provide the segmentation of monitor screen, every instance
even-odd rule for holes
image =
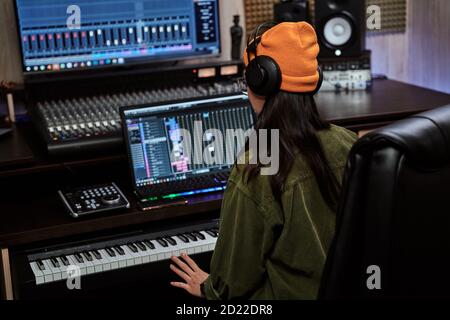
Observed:
[[[206,174],[216,171],[228,170],[235,162],[235,156],[243,147],[245,141],[243,133],[253,128],[254,118],[247,96],[242,95],[208,99],[196,100],[158,106],[129,108],[122,112],[123,122],[130,163],[136,187],[186,179],[198,175]],[[206,160],[207,155],[217,156],[219,151],[222,155],[222,161],[216,162]],[[211,144],[218,137],[211,134],[212,130],[222,133],[221,143]],[[192,150],[185,150],[185,139],[191,140]],[[196,145],[195,138],[196,132],[201,134],[201,143]],[[179,129],[186,130],[187,134],[181,135]],[[200,156],[199,160],[195,160],[195,155]]]
[[[43,73],[113,67],[119,65],[150,63],[163,60],[175,60],[220,54],[220,46],[218,0],[79,0],[75,2],[71,0],[16,0],[18,28],[21,39],[24,73]]]

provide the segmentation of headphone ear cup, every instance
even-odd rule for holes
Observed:
[[[321,70],[320,66],[318,67],[319,79],[316,89],[312,92],[311,93],[312,96],[316,95],[319,91],[323,83],[324,76],[323,73],[322,68]]]
[[[246,69],[246,79],[248,86],[255,94],[266,97],[272,95],[276,93],[280,90],[282,78],[281,73],[279,66],[274,59],[268,56],[258,56],[249,63]]]

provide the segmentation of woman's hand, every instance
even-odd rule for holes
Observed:
[[[200,285],[208,278],[209,274],[200,269],[196,263],[185,253],[182,253],[181,255],[182,261],[179,257],[172,256],[171,260],[177,265],[171,264],[170,266],[171,270],[181,277],[185,282],[172,282],[170,283],[172,286],[184,289],[192,295],[199,297],[203,297],[201,292]]]

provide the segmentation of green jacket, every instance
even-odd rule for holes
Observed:
[[[231,299],[235,298],[254,299],[313,299],[317,297],[321,276],[327,253],[335,232],[335,213],[328,208],[322,197],[312,171],[300,155],[290,173],[284,187],[281,200],[281,206],[274,200],[267,176],[259,176],[248,183],[244,182],[243,168],[234,168],[230,176],[222,204],[220,232],[211,262],[211,273],[205,284],[205,294],[207,299]],[[348,154],[357,137],[354,133],[340,127],[333,126],[328,130],[324,130],[318,133],[327,158],[339,181],[341,181]]]

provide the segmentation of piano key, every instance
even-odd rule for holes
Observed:
[[[149,240],[144,240],[144,242],[143,240],[144,244],[148,245],[146,246],[148,247],[152,250],[156,249],[155,248],[154,244]]]
[[[184,233],[183,235],[187,237],[188,239],[189,237],[189,240],[193,241],[197,241],[197,238],[193,235],[190,233]]]
[[[185,243],[189,243],[189,239],[185,236],[181,234],[177,235],[177,237]]]
[[[102,260],[102,257],[99,251],[97,250],[92,250],[92,253],[97,260]]]
[[[45,266],[42,262],[42,260],[37,260],[36,263],[38,267],[41,271],[45,270]]]
[[[124,251],[124,257],[126,257],[126,266],[132,266],[136,264],[137,260],[134,260],[140,258],[125,245],[121,247]],[[141,260],[142,262],[142,259]]]
[[[78,263],[84,263],[83,257],[82,257],[80,253],[75,253],[74,255],[76,260],[77,260]]]
[[[116,255],[113,249],[108,247],[109,248],[105,248],[105,250],[110,257],[115,257]]]
[[[127,246],[133,253],[137,253],[138,251],[137,247],[132,243],[128,243],[130,244],[127,244]]]
[[[168,247],[168,243],[163,239],[161,238],[159,238],[155,240],[160,244],[160,245],[164,247]]]
[[[145,245],[141,242],[139,242],[139,241],[134,244],[142,251],[147,251],[147,249]]]
[[[95,269],[94,265],[92,261],[92,257],[85,252],[81,253],[86,257],[84,260],[84,264],[86,267],[86,274],[90,274],[95,273]],[[87,258],[90,257],[90,260]]]
[[[91,261],[88,262],[92,263],[93,267],[94,268],[93,273],[102,272],[103,270],[103,261],[102,261],[99,259],[94,259],[94,255],[92,251],[90,252],[86,251],[86,253],[89,253],[91,257]]]
[[[76,255],[68,255],[67,258],[69,260],[70,264],[76,266],[80,268],[80,272],[81,276],[86,275],[87,271],[87,266],[83,263],[85,262],[79,262],[79,260],[74,256]]]
[[[118,268],[123,268],[127,266],[127,260],[131,259],[130,258],[130,257],[126,255],[124,250],[119,246],[113,246],[114,250],[119,254],[116,256],[118,263]]]
[[[83,255],[86,259],[88,261],[92,262],[93,260],[93,259],[89,252],[85,251],[81,253],[83,254]]]
[[[37,285],[41,284],[45,282],[44,275],[44,273],[40,270],[39,266],[38,266],[36,261],[30,263],[31,268],[35,277],[35,279],[36,285]]]
[[[68,266],[69,265],[69,261],[68,260],[65,256],[60,256],[62,257],[59,257],[62,262],[64,266]]]
[[[113,247],[116,252],[120,255],[124,255],[125,253],[123,249],[119,246],[115,246]]]
[[[63,280],[68,278],[67,269],[70,264],[69,264],[67,260],[67,265],[65,265],[62,259],[60,258],[62,257],[58,257],[58,259],[60,263],[60,268],[58,269],[60,269],[62,274],[62,278]]]
[[[102,249],[98,250],[102,257],[103,269],[105,271],[118,268],[118,264],[115,260],[114,262],[114,258],[109,256],[105,249]]]
[[[201,240],[205,240],[205,237],[202,233],[198,232],[193,232],[193,233],[197,238]]]
[[[46,262],[46,260],[43,260],[42,263],[44,265],[44,269],[42,271],[44,274],[45,282],[53,282],[54,280],[53,275],[51,271],[50,267]]]
[[[210,229],[211,230],[206,230],[206,232],[212,236],[217,238],[218,236],[217,232],[214,231]]]
[[[176,240],[171,237],[165,237],[164,240],[166,240],[170,245],[175,246],[177,244]]]
[[[60,267],[58,260],[57,261],[56,257],[51,257],[53,258],[50,258],[51,263],[53,267],[58,268]]]
[[[59,267],[55,267],[52,262],[51,259],[47,259],[47,260],[42,261],[47,264],[49,267],[53,277],[53,281],[57,281],[62,279],[62,273]]]

